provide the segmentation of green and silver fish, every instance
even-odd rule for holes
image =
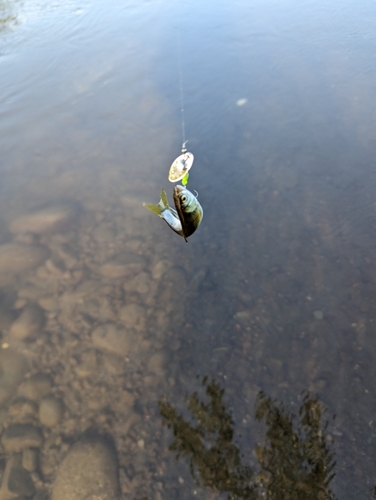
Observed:
[[[144,203],[142,205],[154,213],[155,213],[165,221],[172,230],[184,238],[187,243],[187,238],[193,234],[201,223],[203,216],[203,210],[195,195],[183,186],[178,185],[174,187],[173,196],[175,207],[175,209],[169,206],[167,196],[165,190],[162,188],[160,196],[160,202],[156,205]]]

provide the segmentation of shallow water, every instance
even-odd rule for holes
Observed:
[[[376,87],[376,9],[373,2],[244,2],[84,1],[57,2],[0,0],[0,288],[1,369],[0,384],[0,420],[4,430],[17,423],[28,423],[41,430],[44,439],[37,445],[39,465],[31,478],[37,490],[59,499],[55,478],[64,457],[88,429],[114,443],[117,456],[123,498],[259,498],[372,498],[375,476],[376,436],[375,341],[374,330],[376,265],[374,261],[376,116],[373,104]],[[172,187],[167,180],[168,169],[181,147],[179,56],[182,63],[186,135],[195,157],[188,188],[198,190],[205,220],[187,244],[141,205],[143,201],[157,202],[162,185],[172,200]],[[65,408],[57,422],[41,417],[42,399],[53,394]],[[24,380],[40,372],[49,376],[48,392],[33,395]],[[11,452],[3,437],[2,488]]]

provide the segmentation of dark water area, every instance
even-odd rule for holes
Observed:
[[[0,0],[0,360],[1,500],[16,497],[59,500],[89,498],[180,499],[193,498],[274,499],[372,499],[376,482],[376,391],[374,387],[376,346],[375,325],[376,295],[375,233],[376,73],[375,2],[236,2],[90,1],[49,2]],[[180,62],[183,76],[184,117],[189,149],[195,156],[188,187],[197,191],[204,210],[204,221],[187,243],[142,206],[142,202],[157,203],[163,186],[172,204],[172,185],[167,181],[168,169],[182,147]]]

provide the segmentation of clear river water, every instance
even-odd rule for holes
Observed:
[[[0,361],[1,499],[20,497],[60,500],[90,498],[161,499],[372,499],[376,485],[376,197],[376,5],[374,1],[210,0],[107,0],[0,0]],[[205,218],[187,243],[141,203],[157,203],[163,186],[172,204],[172,184],[166,180],[171,163],[180,153],[182,141],[181,90],[184,103],[184,121],[189,150],[196,156],[187,188],[197,191]],[[116,459],[105,481],[106,491],[89,492],[84,485],[67,494],[61,484],[75,483],[66,465],[76,445],[95,436],[94,442],[106,443]],[[97,470],[82,447],[76,467],[82,467],[82,478]],[[9,470],[20,473],[19,487],[9,484]]]

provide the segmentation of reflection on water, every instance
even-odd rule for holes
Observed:
[[[272,400],[260,392],[256,405],[256,419],[265,421],[267,427],[265,443],[257,448],[256,453],[261,469],[261,486],[267,490],[266,498],[277,499],[285,498],[330,499],[335,498],[328,486],[334,477],[335,456],[330,446],[333,440],[327,421],[322,421],[323,411],[321,404],[316,397],[305,394],[297,415],[288,411],[283,404]]]
[[[174,441],[168,448],[176,453],[176,458],[188,458],[191,472],[198,485],[210,488],[218,492],[227,492],[230,499],[259,499],[263,498],[279,500],[288,498],[295,499],[335,499],[334,494],[330,490],[329,485],[335,475],[333,471],[335,464],[331,443],[332,439],[327,421],[323,421],[323,409],[317,398],[306,393],[297,414],[289,412],[283,403],[273,400],[262,392],[257,395],[255,410],[255,419],[266,423],[265,441],[258,445],[255,452],[258,462],[258,468],[247,465],[251,458],[243,455],[234,440],[234,422],[224,400],[224,391],[215,380],[209,382],[205,376],[203,383],[206,389],[206,401],[200,401],[197,392],[186,398],[189,414],[186,419],[168,402],[160,399],[159,407],[164,423],[173,431]]]

